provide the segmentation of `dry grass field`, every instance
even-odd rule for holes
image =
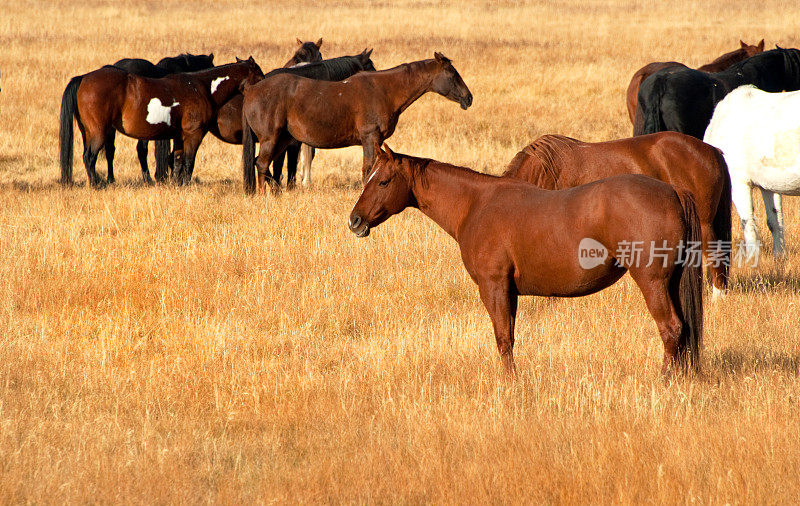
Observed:
[[[476,98],[470,110],[429,94],[407,110],[389,143],[393,149],[498,173],[521,147],[543,133],[561,133],[592,141],[630,135],[623,94],[632,73],[646,62],[675,59],[696,67],[737,46],[739,39],[798,48],[800,3],[772,1],[630,1],[452,2],[200,2],[164,0],[73,2],[3,1],[0,14],[0,503],[376,502],[797,504],[800,492],[800,203],[786,198],[788,260],[779,266],[766,254],[758,268],[734,269],[730,295],[720,303],[706,302],[704,374],[666,384],[659,377],[662,344],[637,288],[628,277],[605,292],[576,300],[522,298],[517,331],[518,380],[503,379],[489,320],[451,238],[416,210],[406,211],[359,240],[346,227],[347,216],[359,193],[360,149],[318,152],[311,189],[258,199],[242,194],[238,149],[207,137],[200,149],[194,185],[184,188],[142,186],[133,140],[117,136],[117,185],[97,192],[86,188],[82,162],[75,160],[76,187],[63,190],[57,183],[58,114],[61,94],[69,78],[128,56],[154,59],[184,51],[215,53],[218,64],[252,54],[265,70],[282,65],[295,49],[295,38],[324,39],[323,55],[331,57],[373,47],[378,69],[432,56],[435,50],[450,56]]]

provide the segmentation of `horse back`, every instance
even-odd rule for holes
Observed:
[[[579,251],[584,240],[589,239],[599,244],[614,258],[620,244],[637,242],[649,248],[651,242],[665,240],[674,248],[682,238],[684,230],[682,206],[675,190],[671,185],[646,176],[627,174],[604,179],[569,189],[550,191],[539,189],[527,183],[510,178],[499,178],[496,182],[485,185],[485,190],[473,204],[470,216],[465,220],[458,238],[465,265],[473,278],[480,277],[487,267],[509,265],[519,294],[570,296],[585,295],[609,286],[621,277],[625,270],[610,263],[587,270],[579,263]],[[642,257],[646,263],[648,250]]]

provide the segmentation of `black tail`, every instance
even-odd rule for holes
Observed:
[[[154,152],[156,164],[155,179],[160,182],[164,182],[167,178],[171,152],[170,147],[170,140],[158,140],[154,142]]]
[[[644,81],[639,91],[638,103],[634,121],[634,136],[649,134],[667,130],[666,126],[661,115],[662,100],[666,89],[666,79],[664,75],[654,74]]]
[[[81,83],[83,76],[76,76],[70,80],[62,96],[60,119],[60,132],[59,136],[60,144],[61,185],[67,185],[72,184],[73,178],[72,168],[73,152],[73,144],[74,130],[73,119],[77,119],[77,91]]]
[[[243,184],[245,192],[251,194],[255,192],[256,183],[255,176],[255,136],[247,121],[245,114],[243,112],[242,123],[242,140],[243,152],[242,157],[243,179]]]
[[[723,181],[722,190],[716,213],[712,223],[713,228],[716,238],[721,244],[730,246],[732,239],[732,196],[731,179],[726,162],[721,152],[717,149],[717,156],[721,172],[723,176]],[[722,282],[722,289],[727,288],[729,274],[729,270],[732,259],[731,248],[725,248],[727,258],[724,259],[721,266]]]
[[[678,301],[680,305],[679,311],[682,323],[682,330],[678,345],[677,367],[685,371],[699,372],[703,330],[703,281],[702,262],[688,262],[677,267],[675,272],[680,276],[678,282]],[[685,245],[701,243],[701,231],[695,203],[690,192],[680,189],[675,189],[683,210],[685,231],[683,240]]]

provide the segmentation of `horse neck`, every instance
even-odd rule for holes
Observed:
[[[458,241],[461,227],[468,214],[471,207],[487,181],[495,178],[465,168],[434,161],[420,160],[411,160],[412,167],[409,174],[412,190],[418,209],[444,229],[450,235]]]
[[[204,71],[194,73],[194,76],[201,81],[209,92],[211,102],[218,108],[225,104],[229,99],[239,92],[239,83],[245,78],[247,71],[243,70],[240,72],[231,67],[220,66]],[[211,93],[210,87],[212,82],[222,77],[229,77],[220,84],[217,92]]]
[[[386,71],[371,73],[369,77],[383,84],[383,88],[388,95],[391,106],[396,114],[400,114],[424,94],[431,90],[434,76],[438,66],[435,60],[424,60],[403,65]]]
[[[711,62],[698,68],[697,70],[708,72],[718,72],[726,69],[732,65],[741,61],[748,57],[746,51],[741,48],[722,55]]]

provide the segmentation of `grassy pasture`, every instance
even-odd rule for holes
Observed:
[[[181,52],[214,52],[218,64],[253,55],[265,70],[283,64],[294,50],[295,38],[323,39],[323,55],[354,54],[370,46],[378,69],[443,53],[452,59],[476,98],[468,112],[436,95],[425,96],[405,112],[390,143],[393,149],[498,173],[521,147],[543,133],[560,133],[591,141],[630,135],[623,93],[633,72],[648,61],[677,60],[696,67],[737,46],[739,39],[799,48],[800,4],[775,1],[704,1],[380,2],[120,1],[74,2],[6,1],[0,10],[0,470],[0,502],[363,502],[796,503],[800,493],[800,206],[795,198],[785,198],[788,258],[781,266],[771,261],[769,245],[758,268],[734,269],[731,294],[718,304],[706,303],[704,376],[663,385],[658,376],[662,346],[638,290],[629,278],[598,294],[574,300],[521,299],[517,333],[518,381],[502,378],[489,320],[451,239],[417,211],[406,211],[359,241],[346,227],[347,216],[359,193],[360,149],[319,151],[313,171],[314,187],[273,198],[251,198],[241,192],[239,149],[208,137],[200,148],[193,186],[181,188],[142,186],[133,140],[117,136],[116,187],[90,191],[77,155],[75,189],[57,186],[58,103],[68,79],[124,57],[158,58]]]

